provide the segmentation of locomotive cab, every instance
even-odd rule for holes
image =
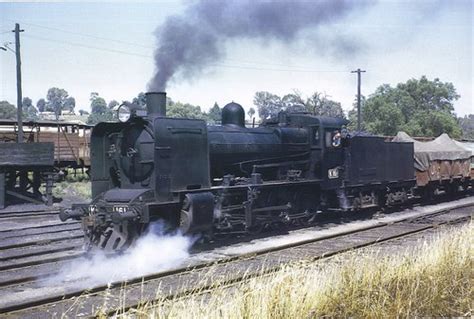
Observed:
[[[334,118],[322,116],[314,116],[307,113],[292,113],[280,112],[279,117],[265,121],[261,126],[270,127],[284,127],[293,129],[297,128],[305,131],[307,136],[307,142],[309,155],[308,178],[322,180],[322,188],[329,189],[337,188],[341,186],[343,173],[345,137],[343,127],[348,124],[348,121],[342,118]]]

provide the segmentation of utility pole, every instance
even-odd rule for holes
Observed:
[[[361,70],[359,67],[357,70],[353,71],[350,72],[353,73],[357,73],[358,77],[358,83],[357,102],[357,130],[360,131],[361,129],[361,73],[367,72],[365,70]]]
[[[16,60],[17,82],[17,109],[18,131],[18,143],[23,143],[23,133],[22,112],[22,98],[21,75],[21,68],[20,45],[20,32],[24,32],[24,30],[20,30],[20,26],[16,22],[14,30],[11,31],[15,33],[15,48]]]

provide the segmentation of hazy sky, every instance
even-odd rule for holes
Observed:
[[[167,94],[175,100],[197,104],[205,110],[217,102],[222,106],[231,101],[239,102],[247,109],[252,106],[254,92],[263,90],[282,95],[297,89],[307,96],[315,91],[324,92],[333,99],[342,103],[345,110],[350,110],[356,91],[356,75],[349,72],[360,67],[367,71],[362,77],[362,94],[367,95],[373,93],[377,86],[387,83],[392,85],[425,75],[430,79],[438,77],[443,81],[453,83],[461,97],[455,104],[456,114],[463,115],[474,112],[472,93],[473,85],[473,41],[472,37],[473,19],[473,8],[471,0],[421,1],[378,1],[351,11],[341,19],[317,27],[304,29],[293,42],[285,43],[274,39],[264,41],[234,38],[221,44],[225,56],[194,78],[176,78],[168,85]],[[76,100],[76,109],[89,109],[89,92],[97,92],[107,100],[130,100],[146,87],[154,71],[153,51],[156,46],[154,32],[168,16],[183,13],[189,1],[161,1],[157,2],[55,3],[0,3],[0,45],[14,41],[12,30],[17,21],[25,31],[21,35],[23,95],[32,98],[34,102],[45,96],[49,87],[65,88]],[[16,78],[14,53],[0,50],[0,99],[16,103]],[[316,0],[309,0],[306,5],[311,6]],[[346,49],[340,51],[340,42]],[[6,44],[13,49],[15,44]]]

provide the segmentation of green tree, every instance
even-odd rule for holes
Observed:
[[[0,101],[0,119],[16,119],[17,113],[16,107],[8,102],[8,101],[3,100],[5,101]]]
[[[24,97],[22,101],[22,107],[23,119],[26,120],[30,121],[34,121],[38,119],[37,110],[34,106],[33,107],[32,100],[28,97]]]
[[[259,91],[255,93],[253,101],[254,104],[257,108],[259,116],[262,120],[272,117],[276,116],[283,108],[283,104],[281,98],[277,95],[267,92],[263,91]]]
[[[111,100],[108,104],[108,106],[107,104],[108,109],[112,110],[117,106],[119,105],[119,102],[115,100]]]
[[[276,116],[281,110],[285,110],[289,112],[308,112],[314,115],[320,116],[345,117],[342,107],[340,103],[329,99],[327,95],[319,92],[314,92],[310,97],[304,98],[301,93],[296,90],[292,93],[287,94],[281,98],[277,95],[267,92],[256,92],[254,99],[254,103],[257,107],[260,119],[264,119]]]
[[[75,107],[76,102],[74,97],[68,97],[64,102],[63,109],[68,111],[73,112]]]
[[[308,98],[305,104],[306,110],[314,115],[319,116],[340,117],[345,118],[345,115],[341,103],[332,100],[324,93],[318,92],[316,91]]]
[[[409,80],[405,83],[400,83],[394,88],[387,84],[382,85],[364,102],[362,110],[362,120],[364,129],[374,134],[387,135],[395,135],[398,131],[402,130],[413,136],[437,136],[443,133],[448,133],[452,138],[461,136],[461,130],[455,116],[453,102],[459,98],[452,83],[444,83],[437,79],[430,81],[423,75],[419,80],[415,79]],[[351,114],[353,116],[355,109]]]
[[[132,103],[142,107],[145,107],[146,105],[146,97],[145,93],[141,92],[137,95],[137,96],[133,98]]]
[[[92,114],[104,114],[107,110],[107,104],[104,98],[100,97],[98,93],[93,91],[90,95],[90,99],[91,103],[90,105]]]
[[[42,98],[38,100],[36,106],[39,112],[43,112],[46,111],[46,102],[44,98]]]
[[[47,93],[46,106],[46,111],[52,112],[56,113],[55,114],[57,120],[61,114],[62,111],[65,107],[66,101],[69,96],[67,91],[59,88],[54,87],[49,89]]]
[[[459,118],[458,120],[460,124],[462,131],[462,136],[465,140],[466,139],[474,140],[474,114],[468,114],[470,115],[466,115],[462,118]]]
[[[253,119],[256,112],[254,108],[252,107],[250,107],[247,113],[250,119]]]
[[[221,119],[222,110],[221,109],[217,103],[216,101],[213,106],[209,111],[207,115],[209,122],[214,123],[220,123]]]
[[[403,114],[401,110],[394,105],[385,103],[382,99],[375,99],[366,102],[366,109],[364,109],[364,113],[363,120],[365,124],[365,128],[370,132],[386,135],[396,135],[399,129],[403,123]],[[372,112],[368,112],[365,110],[369,109],[369,105]]]
[[[283,106],[284,109],[289,112],[304,112],[306,109],[306,103],[300,92],[295,90],[293,93],[287,94],[281,99]]]
[[[348,113],[348,121],[349,119],[348,129],[352,131],[356,131],[357,129],[357,94],[352,105],[353,107]],[[364,106],[366,101],[366,97],[363,95],[361,95],[361,109],[364,109]],[[366,130],[365,126],[364,121],[362,121],[361,126],[361,130],[364,131]]]
[[[112,121],[116,120],[113,111],[107,107],[106,101],[96,92],[92,92],[90,95],[91,107],[91,113],[88,118],[87,123],[95,125],[100,122]]]
[[[96,113],[92,113],[88,116],[87,123],[88,124],[94,125],[101,122],[109,122],[116,121],[116,119],[113,113],[111,112],[107,112],[102,114]]]
[[[167,107],[167,116],[172,117],[182,118],[205,119],[205,115],[201,110],[200,106],[196,106],[188,103],[174,102],[170,99],[170,102]]]

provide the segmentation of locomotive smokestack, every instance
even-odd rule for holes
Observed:
[[[144,95],[146,95],[146,104],[148,117],[152,118],[150,117],[166,116],[166,92],[148,92]]]

